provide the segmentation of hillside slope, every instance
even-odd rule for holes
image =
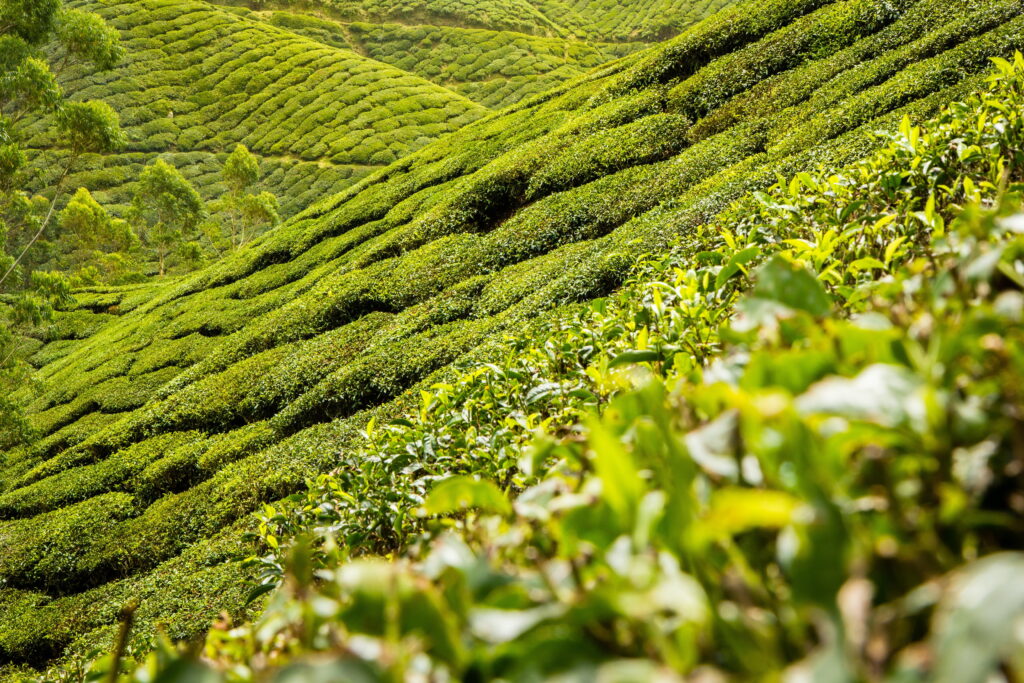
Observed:
[[[0,598],[8,607],[0,617],[0,658],[39,666],[69,647],[79,649],[109,639],[121,603],[139,599],[140,634],[162,621],[174,637],[201,631],[222,608],[239,614],[245,591],[235,557],[246,552],[237,534],[253,508],[299,489],[308,475],[336,467],[371,414],[380,422],[399,415],[412,387],[552,306],[606,294],[619,284],[635,259],[689,233],[739,195],[820,163],[842,166],[878,144],[871,132],[923,116],[978,85],[990,56],[1007,54],[1021,44],[1024,24],[1018,0],[837,0],[764,0],[725,10],[664,45],[617,62],[546,96],[475,122],[316,204],[243,252],[156,292],[114,291],[83,295],[57,336],[37,353],[44,387],[32,404],[32,420],[44,437],[30,449],[5,454],[0,477]]]
[[[650,42],[665,39],[674,35],[700,20],[731,4],[731,0],[536,0],[535,4],[545,15],[558,25],[573,33],[609,41],[641,41]]]
[[[1021,469],[1016,417],[1024,407],[1024,327],[1024,154],[1024,54],[1010,60],[996,59],[985,90],[948,104],[933,118],[886,132],[882,148],[849,168],[820,167],[743,197],[666,253],[644,259],[614,295],[547,314],[487,349],[450,380],[422,392],[419,404],[391,424],[369,425],[355,452],[301,493],[258,514],[261,614],[249,624],[216,623],[188,652],[162,648],[119,659],[123,682],[150,683],[183,670],[203,681],[386,680],[440,680],[713,681],[782,680],[968,683],[1021,680],[1024,634],[1014,627],[1024,617]],[[114,668],[108,655],[84,667],[96,681]],[[822,637],[823,624],[831,624],[842,638]]]
[[[105,100],[117,110],[130,140],[123,153],[88,159],[70,179],[71,186],[89,186],[100,202],[116,208],[126,203],[141,167],[158,156],[177,166],[211,198],[224,190],[216,180],[222,162],[237,142],[245,144],[261,159],[266,187],[281,198],[287,216],[306,206],[313,197],[336,192],[485,113],[484,109],[452,91],[353,52],[328,46],[198,0],[134,0],[130,2],[90,0],[74,4],[99,14],[120,31],[129,58],[117,68],[99,75],[71,70],[60,79],[72,97]],[[48,135],[41,127],[30,144],[43,151],[48,147]],[[37,163],[44,166],[51,157],[45,154]]]
[[[477,2],[454,0],[280,0],[261,4],[296,9],[316,9],[340,20],[354,22],[447,25],[517,32],[540,36],[563,37],[617,42],[634,41],[650,42],[665,39],[734,2],[734,0],[484,0]],[[233,3],[244,3],[248,0],[222,0]]]
[[[540,0],[511,0],[476,2],[449,2],[445,0],[423,0],[411,3],[334,0],[251,2],[244,0],[218,0],[250,11],[250,15],[329,45],[351,49],[448,87],[495,110],[545,91],[590,69],[669,37],[732,3],[736,0],[632,0],[628,2]]]
[[[272,12],[265,19],[271,23],[331,45],[341,45],[444,86],[492,109],[513,105],[530,96],[542,93],[593,68],[646,47],[646,43],[615,43],[593,42],[504,31],[433,25],[407,25],[392,23],[343,22],[287,12]]]

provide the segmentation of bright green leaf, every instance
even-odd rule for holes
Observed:
[[[505,494],[492,482],[480,480],[465,476],[455,476],[443,481],[431,490],[424,505],[424,510],[430,515],[442,515],[455,513],[469,509],[475,509],[485,512],[507,514],[511,513],[511,506]]]

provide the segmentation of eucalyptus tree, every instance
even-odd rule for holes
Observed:
[[[86,188],[79,188],[63,210],[58,215],[58,225],[63,247],[62,266],[71,274],[73,281],[80,284],[117,283],[123,281],[129,274],[138,270],[134,259],[142,243],[128,221],[113,217],[100,205]]]
[[[228,191],[220,202],[221,207],[226,216],[227,237],[232,249],[237,249],[243,246],[257,234],[262,227],[275,225],[279,220],[279,209],[277,198],[270,192],[256,192],[260,176],[258,160],[244,145],[238,144],[228,158],[223,169],[222,176]]]
[[[67,278],[60,273],[42,267],[52,253],[44,248],[47,234],[53,231],[55,211],[62,199],[66,180],[83,154],[112,151],[125,144],[117,114],[103,102],[70,102],[59,84],[59,75],[72,65],[93,69],[111,69],[123,56],[117,33],[95,14],[63,7],[61,0],[0,0],[0,397],[0,449],[25,438],[28,430],[19,415],[16,395],[26,382],[26,368],[19,357],[25,329],[49,319],[55,306],[71,298]],[[27,190],[34,173],[28,161],[34,152],[29,145],[45,129],[46,145],[63,151],[54,178],[37,183],[52,188],[47,198],[36,196]]]
[[[201,221],[207,214],[203,201],[197,191],[177,169],[163,160],[158,160],[143,170],[134,195],[130,213],[133,221],[138,226],[143,243],[151,250],[158,263],[158,273],[162,277],[166,274],[168,257],[177,250],[182,249],[195,236]]]

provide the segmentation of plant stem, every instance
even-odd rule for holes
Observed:
[[[31,248],[38,240],[41,237],[53,216],[63,185],[67,178],[77,157],[73,155],[64,170],[55,188],[54,195],[49,208],[47,214],[36,233],[0,279],[1,286],[7,278],[15,269]]]
[[[132,600],[122,608],[120,616],[120,624],[110,669],[107,678],[108,683],[117,683],[119,675],[120,664],[125,652],[128,638],[133,624],[134,614],[138,606],[137,601]]]

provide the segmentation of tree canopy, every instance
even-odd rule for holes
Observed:
[[[0,394],[23,384],[25,371],[19,356],[19,335],[26,325],[38,325],[49,318],[54,307],[70,299],[70,287],[65,275],[51,268],[54,250],[47,245],[54,228],[53,216],[62,197],[66,178],[82,154],[114,151],[125,143],[118,116],[107,103],[91,101],[67,101],[57,75],[70,63],[82,63],[97,69],[111,69],[123,56],[117,32],[95,14],[62,6],[60,0],[5,0],[0,6],[0,220],[0,323],[5,331],[0,337]],[[66,153],[49,198],[35,196],[28,189],[32,173],[29,168],[24,125],[41,117],[48,118],[54,131],[54,143]],[[15,403],[7,400],[0,404],[0,442],[25,437],[28,431]]]
[[[141,175],[132,206],[132,217],[139,227],[143,241],[156,255],[160,276],[165,276],[167,257],[195,236],[197,228],[206,211],[203,201],[195,189],[176,168],[161,159],[146,168]]]

